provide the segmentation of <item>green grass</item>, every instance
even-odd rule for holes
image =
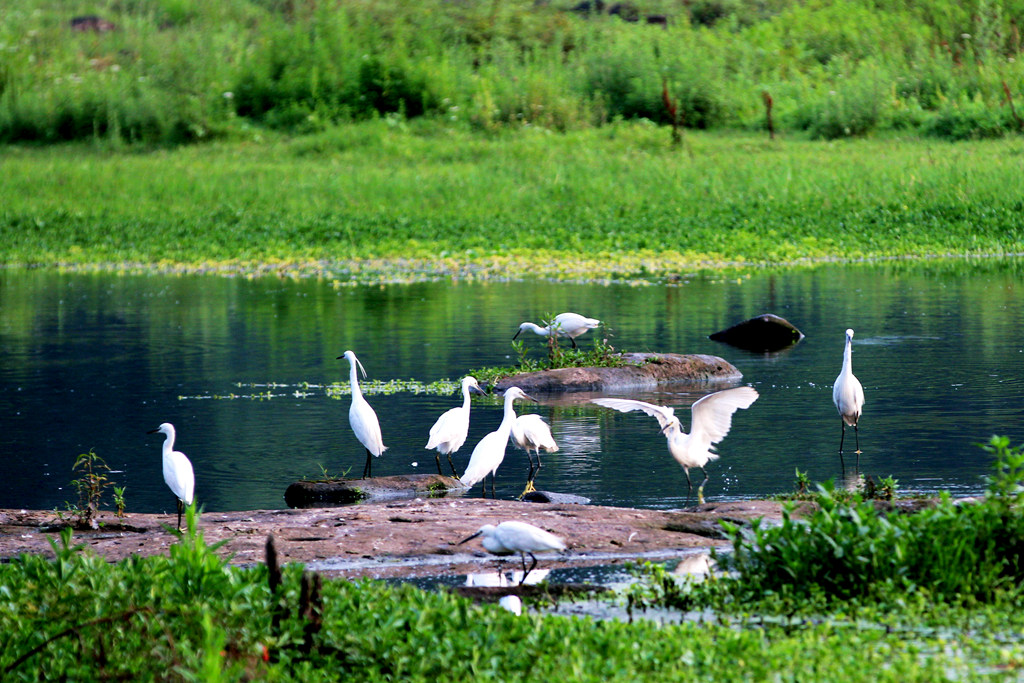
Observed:
[[[1020,132],[1021,124],[1007,105],[1008,97],[1024,110],[1024,63],[1019,28],[1024,18],[1024,1],[784,0],[741,2],[734,0],[636,0],[638,15],[667,15],[667,27],[566,11],[574,3],[401,1],[395,0],[224,0],[213,5],[199,0],[162,0],[151,2],[26,0],[9,8],[0,27],[0,45],[6,58],[0,70],[0,144],[103,139],[119,143],[173,145],[236,137],[258,128],[301,134],[326,130],[334,124],[390,116],[443,121],[464,129],[488,132],[539,128],[556,131],[595,129],[616,121],[646,119],[666,126],[672,119],[663,92],[677,111],[675,118],[690,129],[765,130],[764,93],[771,95],[775,129],[828,140],[882,131],[906,131],[946,139],[1000,137]],[[95,13],[117,25],[104,33],[71,31],[70,18]]]
[[[127,154],[90,145],[0,149],[0,257],[3,263],[305,273],[337,279],[412,279],[430,277],[499,277],[529,275],[577,279],[664,276],[720,264],[791,264],[809,260],[1018,253],[1024,243],[1024,203],[1018,191],[1024,140],[986,141],[954,144],[894,139],[825,143],[786,139],[771,142],[754,135],[691,134],[689,154],[670,148],[664,130],[646,124],[625,124],[559,135],[540,131],[486,137],[434,125],[377,121],[340,127],[318,135]]]
[[[67,679],[332,681],[337,680],[572,680],[759,680],[934,681],[951,675],[967,681],[1017,669],[1024,661],[1024,647],[1014,635],[1024,627],[1020,609],[978,607],[971,610],[910,601],[902,606],[876,606],[825,618],[715,617],[674,626],[640,620],[632,624],[529,614],[518,617],[496,606],[479,607],[460,597],[367,581],[328,580],[304,592],[299,565],[287,565],[276,588],[265,565],[244,569],[229,567],[204,540],[190,509],[188,530],[165,557],[135,558],[111,565],[72,542],[69,531],[54,543],[55,559],[24,555],[0,566],[0,669],[5,681]]]

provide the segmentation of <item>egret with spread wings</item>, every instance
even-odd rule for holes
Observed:
[[[693,404],[691,430],[689,434],[685,433],[672,407],[656,405],[637,400],[608,398],[592,399],[592,403],[624,412],[640,410],[656,418],[667,439],[669,451],[684,469],[688,484],[688,495],[693,488],[689,473],[690,468],[700,468],[705,477],[698,488],[698,500],[703,503],[703,487],[709,478],[703,466],[719,457],[713,450],[714,445],[721,441],[730,432],[732,417],[736,410],[748,408],[759,396],[756,390],[750,387],[739,387],[714,393],[701,398]]]

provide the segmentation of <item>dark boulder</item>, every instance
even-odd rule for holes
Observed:
[[[710,339],[728,344],[741,349],[757,352],[772,352],[784,350],[798,343],[804,336],[796,327],[781,317],[771,314],[764,314],[732,326],[724,330],[709,335]]]

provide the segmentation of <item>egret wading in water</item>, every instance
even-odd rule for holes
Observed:
[[[462,447],[467,437],[470,418],[470,390],[481,394],[485,393],[473,376],[466,376],[461,382],[463,401],[462,405],[448,410],[441,415],[429,431],[429,439],[425,449],[437,449],[436,459],[439,474],[442,474],[440,454],[445,454],[451,467],[453,476],[458,477],[451,455]]]
[[[180,531],[183,507],[192,504],[194,497],[194,474],[192,466],[188,458],[181,452],[173,450],[176,433],[172,423],[162,423],[158,428],[147,432],[148,434],[163,433],[166,437],[162,447],[162,465],[164,481],[176,497],[178,518],[177,527]]]
[[[564,551],[567,547],[562,539],[536,526],[521,521],[507,521],[496,525],[487,524],[481,527],[476,533],[461,541],[459,545],[483,535],[482,544],[485,550],[499,556],[517,553],[521,555],[524,573],[520,585],[524,584],[528,575],[538,565],[534,553],[552,551]],[[525,556],[530,555],[532,563],[527,570]]]
[[[845,473],[845,464],[843,460],[843,448],[845,436],[845,427],[848,425],[853,427],[855,431],[856,455],[856,463],[855,467],[859,468],[859,456],[861,452],[859,445],[858,421],[865,401],[863,388],[860,382],[854,375],[852,369],[852,339],[854,335],[854,329],[847,329],[846,333],[842,369],[834,384],[833,391],[833,401],[841,417],[841,437],[839,452],[842,468]]]
[[[356,437],[366,450],[367,457],[362,478],[372,476],[372,458],[380,456],[387,448],[383,443],[379,422],[373,409],[364,398],[358,385],[357,372],[357,366],[365,378],[366,374],[362,364],[350,349],[336,359],[346,358],[350,363],[351,404],[349,411],[349,419],[350,425]]]
[[[525,394],[520,388],[514,386],[507,389],[504,394],[504,407],[503,418],[497,430],[493,431],[482,438],[475,447],[471,455],[469,463],[464,473],[460,479],[467,487],[471,487],[480,481],[484,479],[484,488],[483,493],[486,497],[486,475],[491,474],[491,495],[495,498],[494,481],[494,476],[505,455],[506,448],[516,416],[513,405],[514,399],[524,399],[536,402],[533,398]]]
[[[732,417],[736,410],[748,408],[760,396],[752,387],[739,387],[710,394],[696,401],[691,407],[692,419],[690,434],[683,432],[681,424],[673,408],[630,399],[592,399],[593,403],[623,412],[640,410],[656,418],[667,439],[669,451],[684,469],[688,485],[688,498],[693,489],[689,473],[690,468],[700,468],[705,477],[698,488],[698,502],[703,503],[703,486],[709,480],[704,465],[720,456],[713,451],[713,446],[722,440],[730,432]]]
[[[541,463],[539,453],[542,449],[546,452],[556,452],[560,449],[554,440],[548,424],[544,422],[540,415],[532,414],[518,416],[512,426],[511,436],[514,443],[520,448],[526,451],[530,462],[527,486],[522,495],[535,491],[533,483],[536,472],[540,471]],[[537,464],[535,470],[531,449],[537,454]]]
[[[531,331],[538,335],[549,337],[553,335],[560,337],[568,337],[574,349],[578,347],[574,339],[589,330],[599,326],[602,321],[570,312],[566,312],[558,315],[544,327],[539,326],[531,322],[523,322],[514,336],[513,341],[524,331]]]

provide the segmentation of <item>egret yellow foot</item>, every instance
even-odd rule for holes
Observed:
[[[524,490],[519,497],[519,500],[521,500],[528,494],[536,491],[532,479],[528,480],[528,481]]]
[[[705,500],[703,494],[703,486],[702,486],[697,489],[698,504],[702,506],[705,502]]]

